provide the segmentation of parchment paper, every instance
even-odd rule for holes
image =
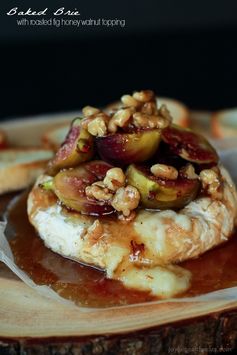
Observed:
[[[15,264],[13,255],[11,249],[4,232],[6,225],[6,221],[0,223],[0,260],[6,265],[25,283],[32,288],[37,292],[44,296],[72,306],[74,304],[70,301],[65,299],[60,296],[54,291],[49,287],[45,285],[40,286],[34,283],[32,279]],[[202,301],[207,302],[220,300],[231,301],[237,301],[237,287],[230,288],[208,293],[200,296],[181,298],[175,298],[167,300],[157,301],[151,303],[157,303],[174,302],[191,302],[189,301],[198,302]],[[231,175],[237,185],[237,148],[225,149],[220,150],[220,146],[218,143],[216,147],[217,148],[223,164],[228,170],[231,174]],[[88,311],[92,310],[93,312],[94,308],[79,307],[81,310]],[[126,307],[132,307],[137,305],[130,305],[128,306],[123,306],[113,307],[111,308]]]

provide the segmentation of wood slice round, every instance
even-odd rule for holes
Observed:
[[[231,349],[237,348],[237,310],[216,312],[200,317],[183,320],[190,317],[188,313],[189,305],[185,305],[175,319],[184,319],[176,323],[173,318],[168,324],[162,324],[162,317],[171,305],[164,305],[158,308],[152,306],[145,309],[138,309],[136,314],[130,311],[96,311],[92,313],[83,312],[44,298],[38,295],[17,279],[5,266],[1,265],[0,270],[0,354],[7,354],[133,354],[137,354],[200,353],[204,354],[221,351],[229,353]],[[200,315],[209,312],[204,305],[200,305]],[[139,323],[134,326],[134,318],[140,319]],[[156,326],[159,322],[163,325]],[[140,327],[145,329],[138,331]]]
[[[9,354],[68,354],[166,354],[174,352],[185,353],[195,352],[205,354],[209,352],[234,349],[237,345],[237,314],[236,303],[225,307],[222,302],[204,303],[197,304],[196,311],[193,313],[193,304],[185,303],[167,303],[156,305],[149,304],[145,306],[130,307],[119,309],[96,310],[89,312],[62,304],[39,295],[23,283],[1,263],[0,272],[0,353]],[[175,307],[178,309],[174,317]]]
[[[206,354],[224,350],[226,352],[237,347],[237,301],[225,300],[218,300],[210,302],[184,302],[180,299],[176,302],[166,302],[158,304],[150,303],[143,305],[128,306],[114,309],[96,309],[88,311],[84,309],[60,303],[54,300],[45,298],[31,289],[18,279],[13,273],[0,263],[0,354],[151,354],[160,354],[177,353],[184,354],[199,353]],[[36,133],[39,125],[32,122],[31,130]],[[12,127],[10,123],[9,133]]]

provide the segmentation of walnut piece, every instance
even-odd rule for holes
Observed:
[[[148,115],[158,115],[158,111],[157,106],[155,101],[150,101],[152,102],[148,102],[144,104],[143,105],[141,109],[141,112]]]
[[[104,185],[109,189],[113,191],[115,191],[119,188],[125,185],[126,176],[125,175],[123,172],[124,171],[120,168],[115,167],[108,170],[105,177],[103,181]]]
[[[101,136],[99,137],[106,135],[107,131],[106,118],[103,116],[97,116],[97,117],[92,120],[92,121],[88,123],[88,127],[87,128],[89,133],[94,136]]]
[[[197,179],[198,177],[198,176],[195,172],[195,170],[192,164],[187,164],[187,165],[180,169],[181,174],[188,179],[193,180],[193,179]]]
[[[135,98],[130,95],[123,95],[121,98],[122,103],[126,106],[129,107],[138,107],[140,104]]]
[[[114,194],[110,193],[108,189],[102,185],[102,186],[96,182],[96,183],[86,187],[85,192],[88,197],[98,199],[96,200],[103,201],[107,201],[111,199],[112,199],[113,195]]]
[[[94,107],[90,106],[85,106],[82,110],[84,116],[87,117],[97,114],[101,111],[100,110]]]
[[[156,176],[157,177],[163,178],[171,180],[176,180],[178,176],[178,172],[177,169],[171,166],[163,164],[156,164],[152,166],[150,170],[151,170],[152,174]]]
[[[218,181],[218,175],[214,170],[210,169],[205,169],[200,172],[200,176],[201,182],[205,185],[210,185],[210,184],[215,182]]]
[[[124,108],[120,109],[113,115],[108,124],[108,128],[109,132],[114,133],[117,131],[118,127],[125,127],[128,122],[134,111],[133,112],[132,108]]]
[[[129,216],[132,210],[136,209],[138,207],[140,199],[140,194],[138,190],[134,187],[130,185],[125,186],[127,187],[122,187],[117,190],[114,196],[111,204],[114,209],[118,211],[123,213],[124,216]]]
[[[168,110],[166,105],[164,104],[163,103],[159,109],[158,114],[169,122],[171,123],[172,119],[172,117],[169,110]]]
[[[140,102],[144,102],[143,103],[150,101],[154,98],[154,94],[153,91],[149,90],[142,90],[144,91],[136,92],[133,94],[133,98]]]
[[[134,125],[138,128],[157,128],[162,129],[167,127],[170,123],[168,120],[160,116],[154,115],[150,115],[139,112],[137,112],[133,114],[133,121]]]
[[[212,198],[217,199],[221,199],[222,197],[222,195],[221,182],[219,178],[218,171],[217,172],[214,168],[212,169],[205,169],[201,171],[199,175],[202,185],[202,186]]]
[[[83,110],[84,118],[81,123],[81,125],[85,130],[86,128],[91,135],[102,137],[109,133],[116,133],[119,128],[124,128],[130,125],[132,127],[144,129],[149,128],[153,129],[154,128],[163,129],[169,126],[172,120],[170,113],[165,105],[162,105],[158,110],[155,96],[152,90],[142,90],[144,91],[136,92],[132,95],[122,95],[121,100],[123,107],[120,104],[117,109],[109,114],[109,115],[96,108],[89,106],[84,107]]]

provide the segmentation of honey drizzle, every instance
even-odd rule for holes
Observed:
[[[28,221],[26,210],[26,202],[27,194],[24,194],[17,202],[12,205],[8,212],[8,224],[7,233],[17,265],[27,273],[38,284],[45,284],[51,287],[63,297],[72,300],[78,305],[94,307],[104,307],[144,302],[155,300],[155,298],[144,292],[140,292],[126,289],[120,282],[106,279],[105,274],[102,272],[92,268],[64,258],[45,247],[42,241],[37,235],[34,229]],[[192,272],[192,284],[190,289],[184,294],[178,297],[194,296],[229,287],[237,286],[237,235],[235,234],[230,241],[208,252],[196,259],[184,262],[180,265]]]

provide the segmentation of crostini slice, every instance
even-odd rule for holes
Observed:
[[[44,147],[47,148],[57,151],[62,143],[63,142],[64,142],[66,136],[69,130],[70,124],[71,123],[66,123],[58,125],[57,126],[47,131],[42,137],[42,142]]]
[[[8,192],[20,190],[34,183],[35,179],[43,172],[48,161],[53,156],[53,152],[49,149],[37,148],[13,148],[0,151],[0,194]]]
[[[232,108],[234,109],[228,109],[220,111],[214,112],[211,118],[211,131],[212,135],[216,138],[224,138],[237,137],[237,108]]]

